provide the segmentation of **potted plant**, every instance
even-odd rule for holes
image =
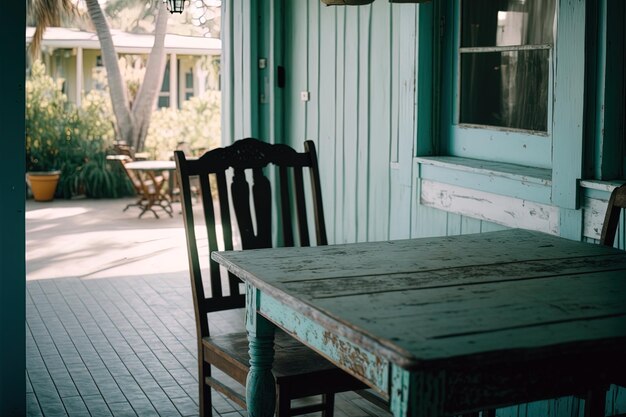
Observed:
[[[32,67],[30,76],[26,83],[26,115],[25,119],[26,135],[26,179],[33,193],[34,199],[38,201],[49,201],[53,199],[60,174],[59,155],[66,133],[65,125],[67,98],[62,92],[60,87],[53,78],[45,74],[45,67],[40,61],[36,61]]]

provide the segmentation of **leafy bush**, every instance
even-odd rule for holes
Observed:
[[[107,161],[105,153],[99,153],[84,164],[81,171],[81,178],[85,187],[84,192],[88,197],[97,198],[115,198],[124,196],[135,195],[134,189],[120,163],[111,163]]]
[[[45,73],[45,66],[38,61],[33,64],[30,77],[26,80],[26,155],[28,171],[40,171],[61,170],[61,176],[57,190],[57,196],[69,198],[76,195],[85,194],[92,197],[115,197],[132,193],[132,188],[124,173],[106,164],[106,150],[113,142],[114,136],[112,111],[107,97],[102,92],[91,92],[85,96],[80,107],[73,105],[62,92],[59,83]]]
[[[64,122],[66,118],[66,110],[68,106],[67,97],[62,92],[57,82],[45,74],[45,66],[39,60],[33,64],[30,77],[26,82],[26,109],[25,113],[26,153],[26,171],[50,171],[60,169],[61,165],[60,149],[63,144],[64,134]]]
[[[220,146],[221,140],[221,96],[219,91],[207,91],[202,95],[183,102],[181,109],[162,108],[153,113],[145,145],[145,151],[150,153],[156,159],[169,159],[173,156],[173,152],[182,141],[192,150],[207,150]]]

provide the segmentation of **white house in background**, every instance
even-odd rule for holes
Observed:
[[[182,102],[207,90],[219,90],[221,39],[196,37],[167,34],[165,39],[166,67],[162,87],[158,101],[158,107],[180,107]],[[48,71],[53,77],[64,79],[64,91],[72,102],[80,105],[82,93],[102,88],[101,78],[105,70],[102,63],[99,40],[95,33],[69,28],[52,27],[45,30],[41,50],[41,55]],[[154,36],[147,34],[133,34],[111,29],[113,41],[119,56],[139,55],[147,58],[154,41]],[[26,44],[30,44],[34,31],[34,27],[26,27]]]

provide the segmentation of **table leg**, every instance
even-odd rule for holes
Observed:
[[[391,389],[390,406],[394,417],[441,417],[443,414],[444,382],[444,377],[443,373],[412,372],[394,365],[392,368]]]
[[[246,301],[246,325],[248,333],[250,361],[250,370],[247,377],[246,386],[246,400],[249,417],[270,417],[274,415],[276,400],[276,388],[274,376],[271,371],[274,355],[274,334],[275,326],[257,313],[257,289],[246,283],[247,296]]]

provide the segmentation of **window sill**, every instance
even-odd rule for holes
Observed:
[[[496,194],[544,204],[551,204],[552,178],[552,170],[498,162],[450,156],[437,156],[433,157],[418,157],[414,158],[417,168],[418,178],[435,181]]]
[[[580,187],[591,190],[603,191],[609,193],[610,193],[616,188],[620,186],[626,182],[622,180],[605,181],[595,180],[580,180]]]

